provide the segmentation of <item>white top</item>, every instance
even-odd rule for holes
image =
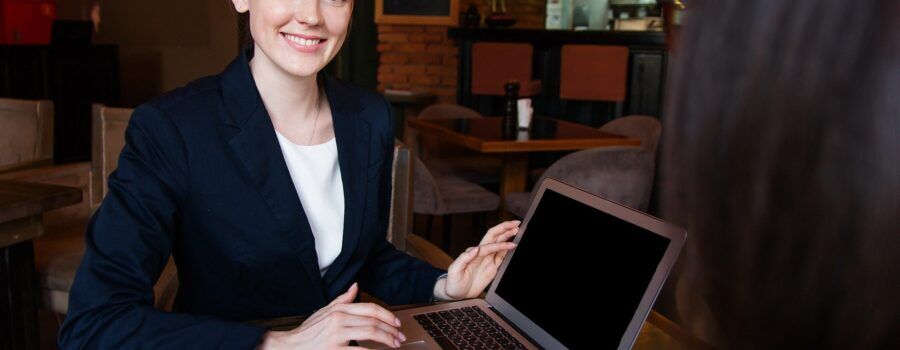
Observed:
[[[276,131],[277,137],[295,188],[307,217],[314,236],[320,274],[324,274],[340,253],[343,239],[344,207],[344,197],[341,174],[339,166],[336,142],[334,138],[327,142],[317,145],[305,146],[295,144]]]

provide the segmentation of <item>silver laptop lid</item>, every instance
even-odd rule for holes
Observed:
[[[546,178],[540,185],[515,240],[518,245],[504,260],[486,296],[486,301],[540,346],[550,349],[567,348],[630,349],[684,243],[686,232],[682,229],[645,214],[590,194],[554,179]]]

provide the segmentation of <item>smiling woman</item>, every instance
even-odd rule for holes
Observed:
[[[85,253],[70,292],[69,313],[59,333],[62,348],[213,348],[314,349],[346,347],[351,341],[373,341],[397,348],[406,340],[394,315],[379,305],[354,303],[360,290],[390,304],[406,304],[477,297],[497,272],[493,262],[515,246],[507,241],[517,233],[517,223],[504,223],[492,229],[478,247],[458,259],[447,273],[395,249],[386,239],[389,218],[394,137],[389,105],[383,97],[330,76],[322,70],[337,55],[347,36],[354,4],[351,0],[231,0],[236,11],[244,14],[252,40],[222,73],[197,80],[139,106],[131,116],[117,170],[108,177],[108,193],[88,228]],[[177,264],[179,287],[172,313],[153,309],[152,287],[171,255]],[[282,332],[269,330],[245,321],[315,313],[296,329]]]
[[[250,13],[248,26],[257,50],[265,54],[265,58],[287,72],[297,76],[310,76],[322,69],[338,52],[347,36],[353,5],[352,0],[288,1],[280,0],[232,0],[238,13]],[[296,55],[297,51],[307,55]]]

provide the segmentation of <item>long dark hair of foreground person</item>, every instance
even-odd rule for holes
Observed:
[[[900,20],[900,1],[774,0],[740,1],[702,0],[689,2],[665,114],[665,213],[686,225],[689,234],[684,273],[687,293],[703,300],[704,308],[679,308],[684,320],[706,313],[709,339],[717,348],[900,349],[900,204]]]

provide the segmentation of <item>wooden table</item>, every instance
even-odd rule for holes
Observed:
[[[462,146],[478,152],[490,154],[503,154],[503,167],[500,182],[500,195],[502,199],[509,193],[525,191],[527,177],[528,153],[546,151],[568,151],[599,147],[626,146],[640,146],[640,140],[604,132],[588,126],[556,119],[538,117],[534,118],[531,130],[521,131],[513,135],[504,135],[501,127],[502,117],[487,117],[466,119],[457,118],[437,119],[423,119],[413,118],[407,120],[408,125],[423,133],[438,137],[443,141]]]
[[[711,349],[713,348],[701,340],[691,335],[679,326],[653,310],[643,326],[633,348],[637,350],[668,350]],[[301,325],[307,316],[296,316],[257,321],[252,323],[263,325],[273,330],[289,330]],[[428,305],[429,304],[416,304],[414,305],[404,305],[387,307],[392,311],[396,311]]]
[[[38,349],[37,294],[33,246],[32,240],[43,235],[42,213],[51,210],[78,203],[82,200],[82,191],[76,188],[0,180],[0,349]]]

